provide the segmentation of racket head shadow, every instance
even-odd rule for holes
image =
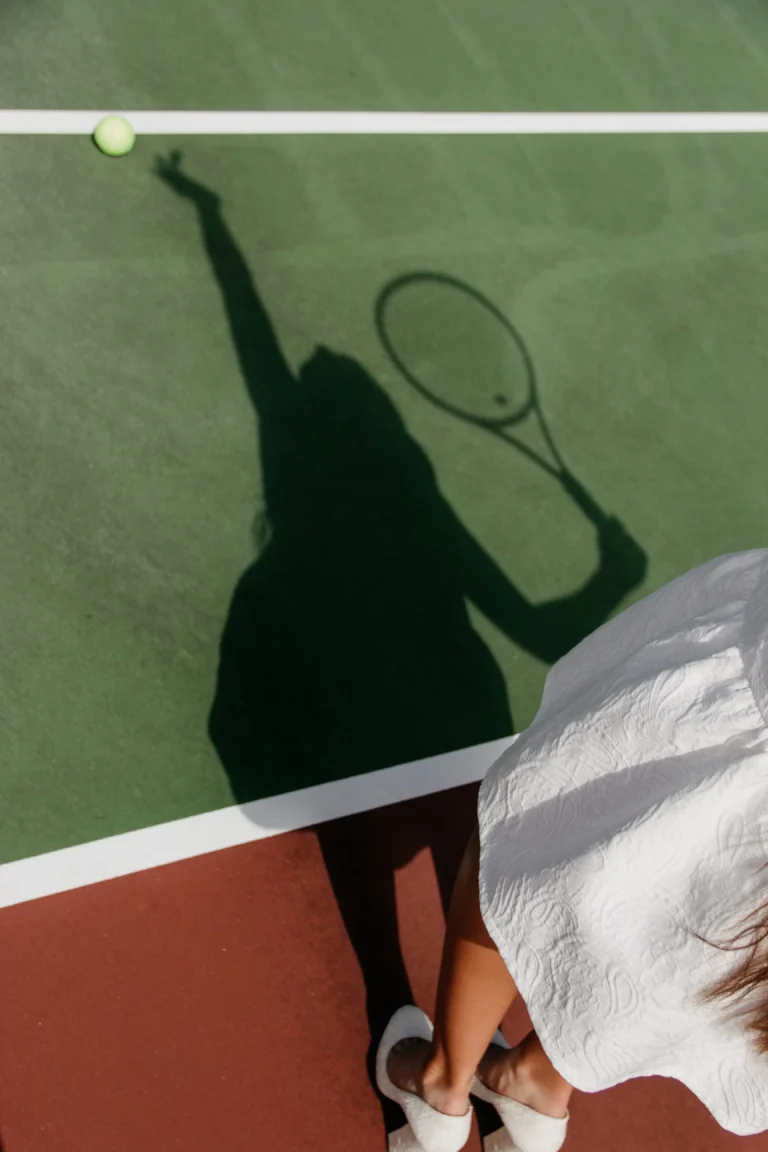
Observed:
[[[455,277],[435,271],[420,271],[403,274],[389,282],[381,291],[375,305],[375,326],[384,350],[405,380],[437,408],[500,437],[561,483],[577,505],[596,526],[604,529],[609,519],[567,467],[555,443],[540,404],[535,369],[524,339],[509,318],[479,291]],[[460,392],[463,379],[469,382],[466,395],[460,402],[439,387],[439,372],[435,377],[437,385],[427,382],[391,334],[391,313],[393,300],[404,301],[408,292],[417,290],[452,294],[460,313],[461,307],[474,309],[475,317],[482,316],[483,323],[475,325],[469,320],[469,362],[458,376]],[[485,341],[492,348],[490,364],[494,364],[493,349],[501,344],[507,349],[498,359],[498,370],[508,395],[503,394],[490,375],[480,374],[486,386],[478,386],[473,372],[472,356],[483,350]],[[432,344],[450,338],[460,350],[468,329],[456,321],[456,310],[438,315],[432,317],[433,332]],[[551,460],[511,433],[511,429],[531,413],[535,413],[535,419]],[[415,314],[415,341],[418,349],[420,319],[417,308]],[[430,341],[427,336],[424,340],[428,350]]]
[[[456,278],[443,273],[422,271],[407,273],[392,280],[382,289],[375,304],[375,325],[381,345],[403,378],[433,405],[462,420],[499,432],[523,421],[538,404],[534,365],[522,336],[508,318],[478,290]]]

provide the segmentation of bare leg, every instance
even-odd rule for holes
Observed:
[[[508,1053],[489,1047],[494,1034],[518,991],[482,920],[479,903],[479,843],[476,831],[470,840],[456,882],[448,916],[435,1017],[435,1032],[432,1046],[417,1040],[406,1040],[394,1048],[388,1063],[389,1076],[397,1086],[420,1095],[439,1111],[453,1115],[463,1115],[467,1111],[472,1078],[478,1070],[489,1087],[551,1115],[563,1115],[572,1088],[555,1071],[533,1032],[515,1049]]]

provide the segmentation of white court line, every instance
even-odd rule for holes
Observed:
[[[294,792],[138,830],[0,865],[0,908],[10,906],[312,826],[327,821],[435,793],[481,780],[495,760],[516,738],[510,737],[440,756]]]
[[[138,135],[388,135],[609,134],[659,134],[768,133],[768,113],[656,112],[638,113],[616,112],[543,112],[517,113],[495,112],[342,112],[152,111],[104,109],[100,110],[0,110],[0,134],[90,135],[103,115],[116,112],[129,119]]]

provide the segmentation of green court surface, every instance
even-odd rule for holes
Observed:
[[[4,370],[0,424],[0,726],[0,850],[7,861],[503,735],[531,721],[552,653],[529,640],[525,605],[567,599],[599,566],[595,531],[558,484],[511,447],[431,406],[404,381],[382,349],[373,323],[376,298],[391,278],[422,268],[455,276],[484,293],[523,333],[556,442],[581,482],[648,556],[647,576],[623,604],[719,553],[764,545],[768,254],[768,143],[762,138],[192,139],[184,140],[184,172],[223,199],[204,246],[200,212],[153,173],[153,158],[178,142],[143,139],[125,161],[106,161],[86,140],[9,138],[0,141],[0,326]],[[314,384],[328,401],[295,438],[291,429],[274,439],[264,460],[251,398],[276,371],[266,325],[267,313],[295,373],[320,345],[357,363],[329,360]],[[247,715],[253,772],[219,758],[208,734],[222,634],[238,580],[248,571],[230,637],[229,705]],[[417,534],[438,501],[435,484],[464,528],[439,556]],[[264,469],[273,469],[289,511],[279,519],[277,555],[287,539],[293,562],[276,569],[266,516]],[[463,728],[450,720],[468,669],[494,700]],[[474,632],[458,622],[455,645],[432,609],[446,590],[468,600]],[[486,553],[484,577],[462,584],[461,556],[477,545]],[[324,467],[316,505],[306,506],[311,467]],[[402,463],[380,468],[380,442]],[[357,412],[358,383],[373,406]],[[582,614],[568,631],[600,622]],[[420,708],[435,712],[420,728]]]
[[[74,107],[252,109],[645,110],[762,110],[765,100],[768,36],[764,8],[757,0],[647,0],[643,5],[627,0],[542,0],[538,2],[485,0],[396,0],[386,5],[370,0],[330,0],[318,5],[292,0],[256,5],[247,0],[218,3],[142,0],[75,0],[63,7],[52,0],[6,0],[0,49],[0,105],[10,108]]]

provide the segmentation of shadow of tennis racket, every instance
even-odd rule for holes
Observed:
[[[405,380],[436,407],[507,442],[559,482],[596,527],[604,527],[611,520],[568,469],[554,441],[542,409],[534,366],[522,336],[504,314],[477,290],[453,277],[433,272],[415,272],[396,278],[382,290],[375,307],[375,325],[384,349]],[[538,451],[519,436],[522,430],[528,437],[535,426],[544,451]]]

